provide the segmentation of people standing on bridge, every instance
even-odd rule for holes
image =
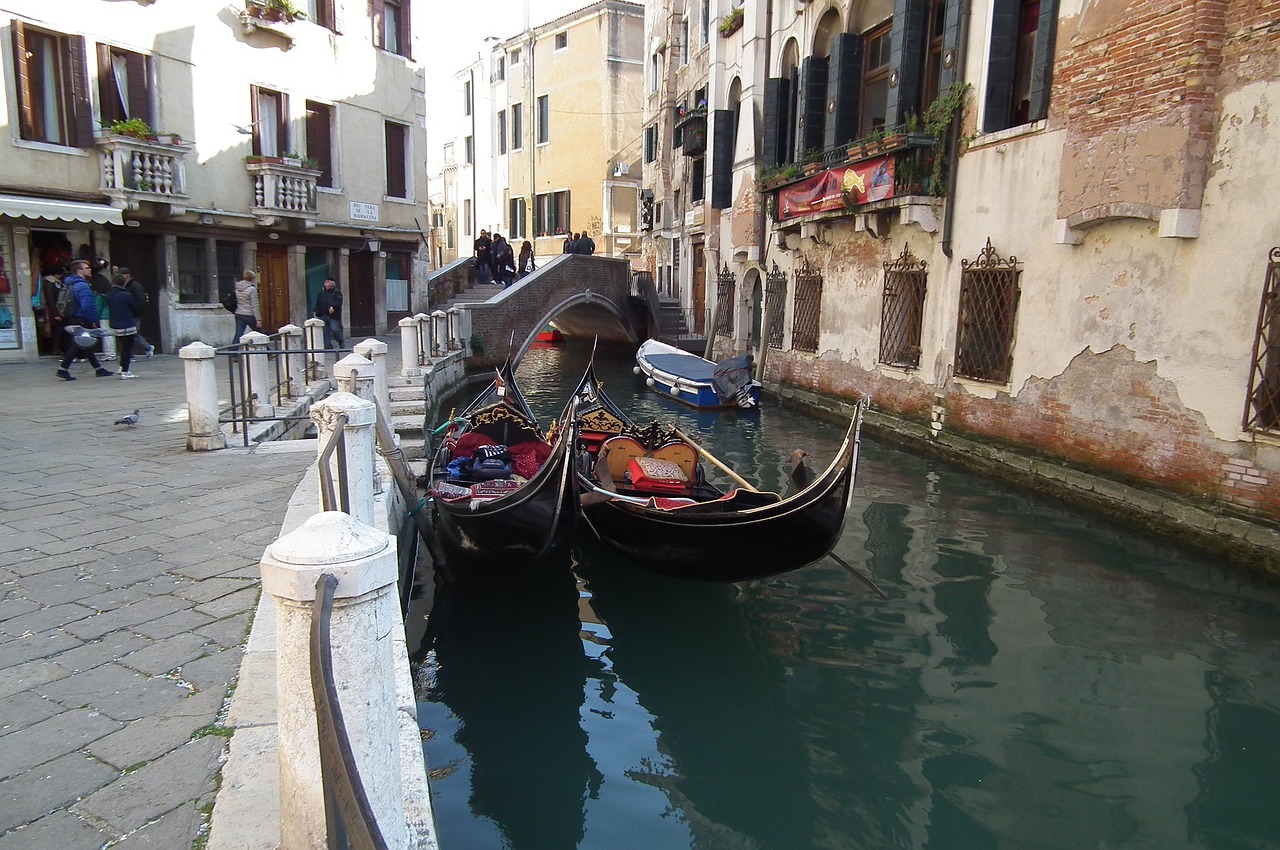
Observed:
[[[593,255],[595,250],[595,244],[589,235],[587,231],[583,231],[580,236],[577,245],[577,253],[587,255]]]
[[[322,291],[318,294],[315,307],[315,316],[324,320],[324,342],[325,348],[341,349],[344,342],[344,336],[341,322],[343,299],[341,291],[337,289],[336,279],[331,278],[325,278]]]
[[[515,280],[515,258],[510,244],[500,235],[496,235],[493,248],[493,262],[494,280],[505,287],[510,285]]]
[[[563,244],[563,253],[569,254],[575,252],[576,241],[579,236],[575,233],[571,232],[567,234]]]
[[[474,242],[474,253],[473,266],[480,276],[480,283],[486,284],[491,282],[492,242],[487,231],[482,229],[479,236]]]
[[[521,279],[536,270],[536,266],[533,248],[529,240],[525,240],[522,245],[519,256],[517,280]]]

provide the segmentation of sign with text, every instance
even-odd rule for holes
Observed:
[[[789,185],[778,191],[778,219],[786,220],[814,213],[834,211],[894,196],[895,158],[890,155],[861,162],[855,165],[833,168],[800,182]]]
[[[358,202],[349,202],[349,215],[352,220],[361,221],[375,222],[379,221],[379,209],[378,205]]]

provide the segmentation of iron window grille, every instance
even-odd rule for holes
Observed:
[[[794,321],[792,335],[792,350],[814,352],[818,349],[820,314],[823,280],[821,272],[811,267],[807,258],[802,258],[801,266],[795,272],[796,287],[794,298]]]
[[[732,336],[733,330],[733,311],[736,282],[735,276],[725,262],[717,280],[717,301],[718,317],[716,329],[716,334],[724,336]]]
[[[884,263],[884,284],[882,306],[879,358],[882,363],[913,369],[918,368],[920,364],[923,308],[927,286],[927,263],[913,256],[905,245],[903,251],[896,260]]]
[[[765,312],[768,330],[766,342],[769,348],[782,350],[784,338],[784,317],[787,282],[787,275],[780,270],[775,262],[772,269],[766,277]]]
[[[1280,245],[1270,250],[1255,333],[1253,353],[1243,426],[1246,431],[1280,432]]]
[[[1011,373],[1014,324],[1020,292],[1019,285],[1021,270],[1017,257],[1001,258],[989,239],[975,261],[962,260],[962,268],[955,364],[955,375],[983,382],[1007,383]]]

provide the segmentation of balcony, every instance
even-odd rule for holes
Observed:
[[[250,210],[262,226],[270,226],[282,220],[299,222],[304,228],[312,226],[318,217],[317,202],[317,185],[321,170],[305,167],[300,160],[277,157],[249,157],[244,166],[254,182],[254,200]]]
[[[111,205],[120,209],[136,211],[142,201],[166,205],[171,216],[184,214],[188,200],[184,159],[193,147],[173,137],[142,138],[120,135],[107,135],[96,140],[100,155],[101,191],[110,198]]]
[[[705,152],[707,144],[707,115],[705,109],[696,109],[686,113],[681,114],[675,126],[675,130],[682,138],[681,151],[687,157],[695,157],[700,156]]]

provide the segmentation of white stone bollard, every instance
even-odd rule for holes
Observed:
[[[261,562],[263,590],[275,598],[277,614],[277,688],[280,834],[279,850],[315,850],[327,847],[325,806],[315,706],[312,692],[310,635],[317,580],[326,572],[338,577],[330,625],[330,642],[333,677],[358,776],[369,801],[372,813],[389,849],[406,850],[411,845],[402,790],[405,781],[401,767],[392,632],[397,626],[397,551],[395,538],[340,512],[320,512],[267,548]]]
[[[318,451],[323,451],[331,434],[338,424],[337,415],[345,413],[348,419],[345,429],[346,476],[349,501],[349,513],[361,522],[372,526],[375,521],[374,497],[376,488],[374,481],[376,435],[375,431],[376,411],[374,403],[360,398],[349,392],[335,392],[311,408],[310,415],[318,430]],[[339,459],[336,450],[329,458],[329,468],[335,489],[335,498],[340,498],[338,467]]]
[[[306,333],[306,348],[311,350],[324,349],[324,320],[313,316],[304,322]],[[325,370],[325,376],[328,377],[328,352],[318,352],[308,355],[310,367],[309,381],[319,381],[321,369]]]
[[[432,323],[431,334],[433,355],[439,357],[444,356],[447,352],[448,337],[447,332],[447,314],[442,310],[436,310],[431,315]]]
[[[272,381],[272,373],[267,355],[253,353],[268,350],[270,346],[270,338],[265,334],[255,331],[248,331],[240,338],[241,348],[248,354],[244,358],[247,364],[249,377],[249,392],[256,397],[253,408],[255,417],[271,417],[275,415],[275,406],[271,403]]]
[[[447,347],[451,350],[462,350],[465,348],[461,333],[461,313],[460,309],[456,307],[452,307],[447,312],[448,336],[449,343]]]
[[[390,402],[387,363],[388,345],[377,338],[369,338],[354,346],[353,352],[371,361],[373,367],[374,385],[374,400],[385,415],[389,416]]]
[[[300,352],[305,348],[303,328],[293,324],[287,324],[279,328],[282,348],[291,352],[286,356],[286,383],[282,390],[283,394],[292,399],[303,396],[306,384],[306,356]]]
[[[227,448],[226,439],[219,422],[218,392],[216,372],[216,349],[202,342],[193,342],[180,349],[179,354],[184,363],[189,424],[188,428],[187,449],[193,451],[207,451]]]
[[[422,361],[419,345],[418,321],[412,317],[406,317],[398,321],[398,326],[400,330],[402,367],[401,376],[408,378],[419,377],[422,373],[421,365]]]

